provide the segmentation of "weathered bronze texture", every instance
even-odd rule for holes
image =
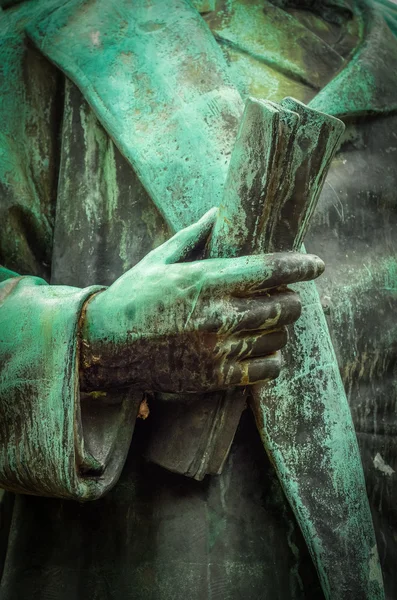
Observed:
[[[6,525],[11,509],[10,493],[4,496],[1,556],[8,545],[0,593],[2,600],[25,598],[159,599],[180,598],[378,599],[396,597],[395,440],[397,306],[396,263],[397,8],[385,0],[261,1],[111,0],[1,0],[0,5],[0,263],[0,485],[17,494],[8,539]],[[384,589],[363,476],[363,465],[385,583]],[[338,143],[340,119],[347,128]],[[299,251],[304,235],[308,254]]]

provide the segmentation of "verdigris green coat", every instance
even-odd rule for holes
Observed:
[[[108,284],[168,236],[218,203],[242,105],[239,90],[219,49],[201,17],[186,2],[170,2],[166,15],[138,4],[132,14],[126,4],[68,2],[64,3],[28,3],[4,12],[4,67],[10,66],[0,108],[4,124],[1,167],[3,223],[1,262],[19,273],[48,277],[52,261],[51,282],[86,288],[46,287],[40,279],[17,279],[3,269],[2,345],[7,372],[0,388],[7,405],[9,427],[2,447],[7,487],[41,495],[95,498],[117,479],[130,439],[140,397],[127,402],[125,393],[117,392],[99,404],[97,399],[83,398],[80,413],[76,384],[76,334],[82,303],[96,288],[89,284]],[[121,483],[102,501],[85,508],[52,500],[18,499],[3,586],[4,598],[21,598],[32,585],[37,597],[157,598],[180,597],[256,597],[263,592],[273,598],[321,597],[302,543],[273,472],[247,433],[252,426],[246,416],[225,472],[220,478],[199,484],[142,464],[146,432],[138,432]],[[395,340],[395,267],[392,242],[395,211],[392,194],[395,172],[393,137],[396,102],[395,41],[378,11],[366,8],[365,39],[348,65],[338,64],[339,74],[318,94],[322,82],[308,81],[313,107],[344,117],[350,125],[345,143],[329,177],[308,246],[326,259],[329,273],[320,285],[335,345],[359,431],[365,433],[362,446],[372,500],[381,486],[393,489],[393,441],[379,436],[377,414],[388,436],[387,419],[395,405],[383,402],[394,379],[392,351]],[[384,498],[374,515],[389,559],[394,556],[389,522],[392,506]],[[35,520],[45,519],[34,554],[26,544],[27,531],[35,537]],[[27,460],[37,439],[47,440],[34,465]],[[226,35],[237,35],[232,26],[214,34],[230,43]],[[54,134],[62,110],[62,144]],[[26,29],[40,52],[26,42]],[[65,80],[42,54],[68,76]],[[383,181],[376,181],[381,163]],[[375,429],[368,431],[369,415]],[[394,581],[388,583],[393,598]],[[368,329],[368,314],[374,324]],[[14,467],[29,464],[29,470]]]

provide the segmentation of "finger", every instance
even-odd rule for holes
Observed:
[[[197,222],[181,230],[177,233],[169,240],[150,253],[147,258],[149,261],[162,262],[166,264],[171,264],[182,260],[196,247],[205,241],[209,235],[217,217],[218,209],[215,207],[210,210]]]
[[[248,295],[268,289],[301,281],[307,281],[317,278],[324,270],[324,263],[320,258],[314,255],[291,252],[292,253],[278,253],[263,255],[257,255],[228,259],[210,259],[203,261],[201,267],[205,269],[208,285],[221,293],[228,293],[238,295]]]
[[[276,352],[284,347],[288,340],[288,333],[285,327],[265,333],[262,332],[258,334],[249,336],[233,336],[229,338],[221,345],[219,350],[220,354],[227,357],[227,359],[244,360],[248,358],[252,358],[265,357]]]
[[[301,314],[301,304],[299,295],[289,289],[264,296],[249,298],[237,297],[215,301],[208,305],[203,318],[198,327],[201,331],[216,332],[220,335],[227,336],[240,332],[247,331],[258,332],[278,328],[295,322]]]
[[[237,322],[233,330],[235,332],[269,330],[294,323],[301,316],[301,302],[298,294],[290,290],[282,291],[264,297],[244,298],[233,298],[232,303],[237,315]]]
[[[222,370],[224,381],[221,385],[240,386],[251,385],[268,381],[277,378],[281,369],[281,352],[276,352],[275,354],[262,358],[249,359],[242,361],[230,361],[225,364]]]

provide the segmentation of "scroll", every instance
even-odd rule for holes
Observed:
[[[232,257],[277,251],[299,250],[313,213],[328,169],[344,127],[340,120],[314,110],[291,98],[284,99],[280,104],[248,98],[242,118],[232,154],[219,213],[207,251],[207,257]],[[157,408],[153,424],[154,432],[147,453],[148,459],[170,470],[201,480],[207,474],[220,474],[227,458],[242,412],[246,406],[247,395],[242,388],[223,392],[188,396],[182,404],[179,395],[174,403],[171,394],[168,401]]]

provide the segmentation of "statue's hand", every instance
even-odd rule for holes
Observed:
[[[171,392],[197,392],[222,389],[230,386],[251,384],[276,377],[280,369],[280,349],[286,344],[287,336],[285,326],[296,321],[300,315],[301,307],[298,295],[286,288],[286,284],[315,278],[323,272],[323,263],[317,256],[294,253],[280,253],[228,259],[215,259],[181,262],[195,247],[205,241],[216,217],[216,210],[212,210],[195,224],[181,231],[168,241],[153,251],[106,290],[97,294],[88,302],[82,326],[81,367],[83,386],[88,389],[101,389],[112,386],[133,385],[143,389]]]

